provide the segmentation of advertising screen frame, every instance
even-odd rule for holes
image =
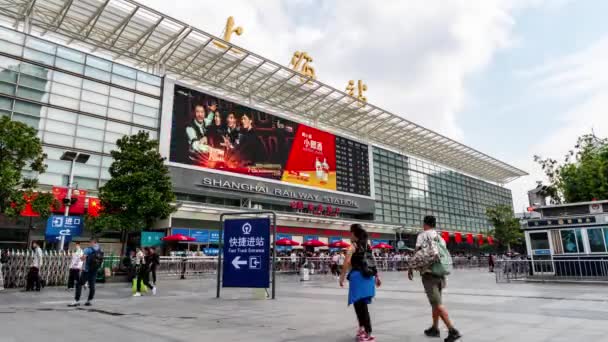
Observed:
[[[281,185],[331,193],[373,200],[375,197],[373,173],[373,146],[371,143],[342,134],[338,133],[331,129],[324,127],[317,127],[306,121],[301,120],[288,113],[281,113],[275,110],[251,101],[244,100],[214,91],[175,80],[165,76],[163,77],[162,112],[159,136],[159,150],[162,156],[166,158],[165,164],[175,167],[201,171],[222,175],[233,176],[260,182],[266,182]],[[173,116],[174,94],[176,85],[214,97],[221,100],[227,101],[256,110],[261,111],[273,116],[299,124],[309,126],[321,131],[367,146],[369,191],[369,195],[333,190],[267,178],[260,177],[244,174],[170,161],[170,154],[171,136],[173,128]]]

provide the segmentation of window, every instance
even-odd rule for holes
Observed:
[[[605,240],[603,230],[600,228],[596,229],[587,229],[587,233],[589,241],[590,251],[592,253],[606,252]]]
[[[582,246],[582,241],[580,245],[578,244],[577,239],[580,235],[581,240],[582,240],[582,236],[580,233],[580,229],[576,229],[577,233],[575,233],[575,230],[562,230],[560,231],[564,253],[568,254],[569,253],[583,253],[585,249],[581,248]]]

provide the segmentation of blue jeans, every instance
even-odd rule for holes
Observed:
[[[75,294],[75,301],[79,301],[81,296],[82,286],[86,283],[88,283],[89,287],[88,301],[92,301],[94,297],[95,293],[95,285],[97,274],[97,270],[91,270],[87,271],[81,272],[80,279],[77,283]]]

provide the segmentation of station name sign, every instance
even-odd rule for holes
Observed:
[[[211,177],[203,177],[200,186],[210,187],[230,190],[247,192],[291,199],[310,201],[321,203],[325,203],[344,207],[359,208],[359,204],[356,200],[328,194],[324,195],[308,192],[304,190],[296,190],[286,189],[277,185],[276,186],[269,183],[251,182],[244,180],[229,180]]]

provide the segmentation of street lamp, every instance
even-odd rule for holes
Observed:
[[[71,162],[70,173],[68,183],[68,190],[66,199],[64,200],[65,208],[65,217],[69,216],[69,210],[72,203],[72,199],[73,181],[74,175],[75,163],[80,163],[85,164],[91,156],[85,153],[70,151],[65,151],[60,158],[62,160]],[[65,242],[65,235],[60,235],[60,241],[59,250],[63,250]]]

